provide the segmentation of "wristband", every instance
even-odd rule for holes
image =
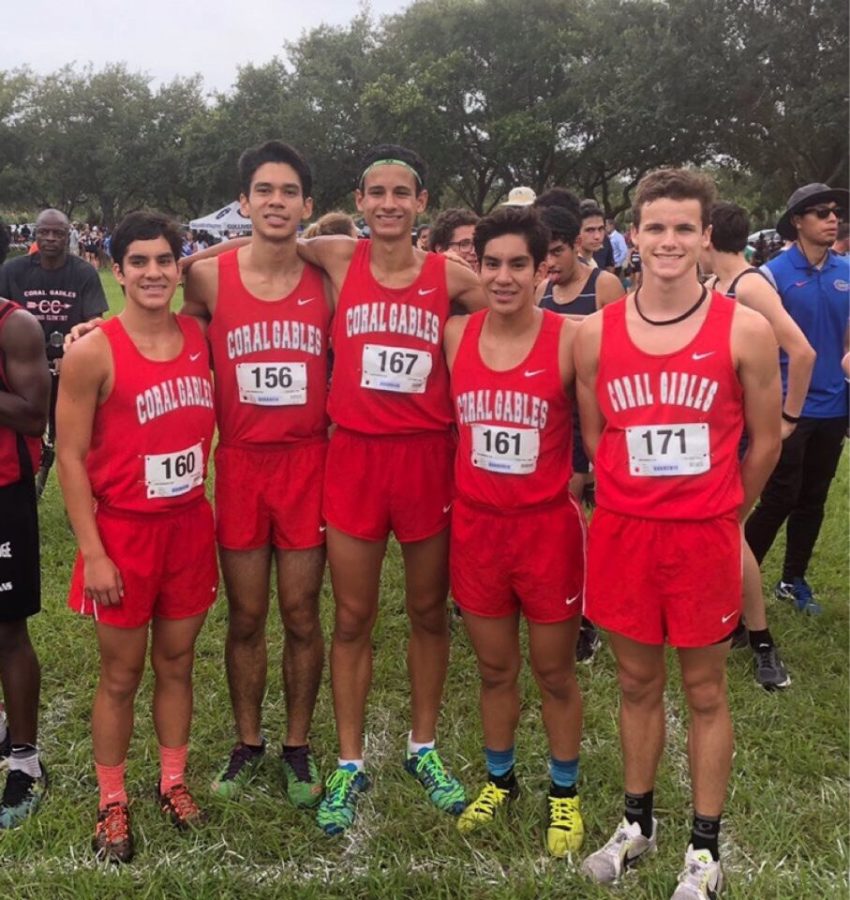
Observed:
[[[798,417],[792,416],[783,410],[781,414],[783,420],[791,424],[798,424],[801,418],[802,417],[796,416]]]

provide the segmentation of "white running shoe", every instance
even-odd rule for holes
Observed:
[[[641,859],[656,852],[657,821],[653,818],[653,827],[651,836],[647,837],[642,834],[639,823],[630,823],[624,818],[612,837],[603,847],[587,857],[582,864],[581,872],[596,883],[607,884],[615,882],[625,870],[635,864]]]
[[[695,850],[689,844],[685,857],[684,867],[679,877],[679,882],[671,900],[716,900],[722,891],[724,880],[720,863],[714,859],[707,849]]]

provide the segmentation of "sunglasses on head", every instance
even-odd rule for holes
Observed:
[[[818,205],[804,209],[802,213],[803,215],[811,213],[815,214],[818,219],[823,220],[828,219],[830,215],[835,215],[839,221],[845,221],[847,217],[847,210],[841,207],[833,206]]]

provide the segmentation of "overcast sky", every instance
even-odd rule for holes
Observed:
[[[155,86],[174,77],[200,73],[208,90],[226,90],[233,84],[238,66],[248,63],[261,64],[282,53],[284,43],[323,23],[343,26],[357,14],[361,4],[356,0],[174,0],[31,0],[27,2],[0,2],[0,26],[3,35],[0,69],[9,70],[26,65],[40,75],[53,71],[70,62],[81,67],[90,61],[97,70],[110,62],[124,62],[131,71],[143,71],[155,78]],[[369,6],[375,18],[407,8],[414,0],[370,0]]]

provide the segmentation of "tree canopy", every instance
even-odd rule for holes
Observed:
[[[24,70],[0,72],[0,207],[59,207],[71,215],[111,224],[124,212],[147,204],[188,219],[230,201],[237,194],[236,159],[243,148],[274,136],[298,146],[314,168],[316,210],[349,204],[361,153],[374,142],[402,143],[415,149],[429,162],[432,205],[461,204],[485,213],[519,183],[540,191],[557,183],[594,198],[613,214],[628,209],[631,192],[643,173],[662,165],[705,165],[723,173],[723,184],[741,190],[765,216],[780,207],[795,186],[808,181],[848,184],[848,8],[825,0],[418,0],[401,13],[376,21],[364,10],[343,27],[322,26],[283,46],[281,56],[264,65],[245,64],[229,92],[207,96],[200,77],[177,79],[154,90],[148,77],[115,64],[100,71],[67,67],[43,77]]]

